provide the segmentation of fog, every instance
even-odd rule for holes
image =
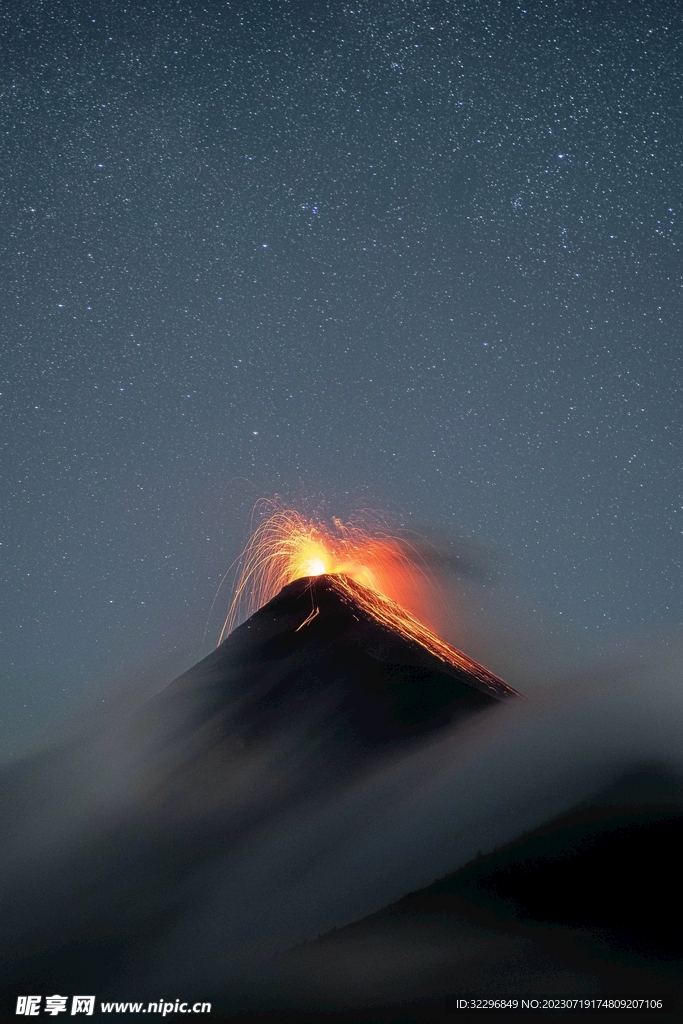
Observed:
[[[202,877],[195,905],[165,947],[164,964],[156,983],[184,976],[189,981],[207,972],[207,984],[233,973],[236,985],[243,985],[259,954],[265,955],[359,919],[461,867],[480,852],[488,852],[591,798],[627,771],[652,763],[683,772],[683,677],[681,656],[669,655],[641,670],[606,665],[594,674],[557,680],[529,699],[501,705],[403,757],[393,759],[335,798],[315,798],[305,806],[278,813],[238,850],[214,862]],[[219,955],[220,970],[212,977],[211,966]]]

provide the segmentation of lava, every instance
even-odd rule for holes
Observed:
[[[317,614],[315,603],[315,578],[325,575],[342,599],[358,605],[376,620],[395,630],[407,640],[421,645],[442,661],[466,670],[490,683],[493,675],[439,637],[427,623],[433,616],[439,597],[435,582],[419,562],[419,555],[405,541],[379,531],[371,532],[367,528],[333,519],[331,526],[305,518],[297,511],[283,509],[273,502],[263,501],[255,508],[263,516],[240,558],[234,594],[219,642],[241,622],[273,598],[284,586],[302,577],[311,577],[312,612],[298,627],[303,629]]]
[[[327,575],[344,576],[372,592],[407,608],[422,620],[428,621],[433,618],[429,608],[435,604],[436,592],[434,582],[420,564],[418,556],[404,541],[380,531],[333,519],[329,525],[306,518],[297,511],[284,509],[272,501],[263,499],[255,508],[255,514],[261,518],[238,562],[239,567],[232,601],[219,642],[240,622],[247,618],[271,599],[286,585],[299,578]]]
[[[420,645],[442,661],[468,672],[486,685],[509,695],[516,692],[491,672],[443,640],[402,606],[379,592],[371,590],[345,574],[335,574],[329,578],[333,587],[341,597],[359,605],[370,615],[384,625],[396,631],[407,640]]]

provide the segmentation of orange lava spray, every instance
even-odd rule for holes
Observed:
[[[241,622],[276,595],[284,586],[300,578],[326,576],[343,600],[359,604],[374,619],[395,630],[407,640],[421,645],[442,661],[471,672],[489,685],[500,680],[439,637],[424,621],[430,618],[429,610],[439,599],[437,584],[420,562],[418,554],[406,541],[377,530],[370,532],[367,528],[333,519],[330,526],[304,517],[298,511],[282,509],[277,503],[263,499],[254,510],[261,518],[239,560],[234,595],[219,639],[219,643]],[[316,607],[299,628],[303,628],[316,614]]]

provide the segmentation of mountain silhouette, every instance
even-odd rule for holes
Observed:
[[[217,649],[173,682],[156,700],[157,705],[183,704],[183,711],[200,716],[225,710],[245,740],[258,739],[291,725],[320,729],[333,744],[371,752],[434,730],[514,695],[516,691],[463,653],[451,648],[453,661],[441,659],[416,640],[402,635],[356,599],[368,595],[365,587],[347,580],[341,594],[332,575],[295,580],[225,639]]]

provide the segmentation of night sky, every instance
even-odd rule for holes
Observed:
[[[287,505],[345,517],[359,507],[381,508],[410,529],[475,538],[503,554],[512,588],[589,642],[680,622],[683,507],[681,472],[682,321],[683,17],[679,2],[370,0],[359,2],[84,3],[79,0],[18,1],[0,14],[1,409],[0,556],[0,739],[5,750],[66,710],[100,704],[128,672],[153,666],[160,684],[207,652],[217,637],[228,594],[209,613],[217,585],[244,543],[255,499],[280,494]]]

